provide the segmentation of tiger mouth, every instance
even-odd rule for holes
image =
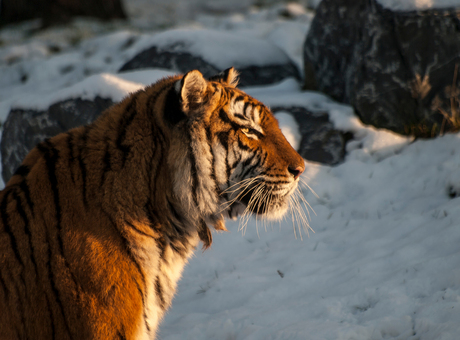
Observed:
[[[280,217],[286,212],[289,204],[289,198],[291,195],[293,190],[285,189],[287,190],[277,190],[274,194],[275,188],[267,186],[262,188],[259,186],[255,185],[243,193],[237,202],[243,205],[245,210],[247,210],[253,214],[269,218],[273,216]]]

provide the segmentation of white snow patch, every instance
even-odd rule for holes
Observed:
[[[21,98],[11,102],[9,105],[14,108],[40,110],[46,110],[54,103],[68,99],[79,98],[86,100],[92,100],[97,96],[104,98],[108,98],[115,102],[119,102],[129,94],[137,91],[148,85],[153,83],[165,77],[174,75],[174,72],[162,70],[145,70],[118,74],[117,75],[106,73],[91,76],[76,84],[45,96],[36,94],[26,95]],[[0,112],[4,116],[4,108],[0,108]]]
[[[146,38],[143,43],[146,47],[154,45],[161,49],[177,52],[187,52],[197,56],[202,56],[204,60],[209,62],[222,70],[232,66],[238,67],[248,65],[263,66],[273,64],[288,63],[289,59],[285,53],[280,49],[267,41],[244,35],[234,34],[230,32],[214,31],[212,30],[174,29],[157,34],[150,38]]]
[[[279,123],[279,126],[282,132],[288,141],[295,150],[298,150],[300,143],[302,137],[299,131],[299,127],[295,119],[289,112],[283,111],[277,111],[275,116]]]

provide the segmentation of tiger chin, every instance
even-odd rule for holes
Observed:
[[[133,94],[104,112],[94,123],[73,129],[42,142],[30,152],[0,194],[0,339],[154,339],[159,322],[170,305],[184,266],[201,240],[205,249],[213,243],[210,228],[225,230],[224,218],[248,212],[269,218],[279,218],[286,211],[290,196],[297,186],[299,176],[304,170],[304,161],[284,138],[272,113],[263,104],[237,89],[237,72],[231,68],[207,80],[196,70],[183,75],[166,78]]]

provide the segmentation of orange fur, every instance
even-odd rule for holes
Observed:
[[[171,303],[183,267],[201,239],[206,249],[213,243],[208,224],[219,230],[226,230],[220,206],[225,187],[223,158],[228,164],[232,155],[240,152],[240,164],[248,157],[238,146],[262,151],[267,154],[262,167],[273,178],[286,177],[290,184],[289,190],[280,185],[271,189],[289,191],[296,183],[288,169],[303,167],[303,160],[284,139],[273,116],[263,105],[235,88],[237,73],[232,68],[221,76],[206,82],[197,70],[186,75],[168,78],[131,95],[102,114],[100,118],[90,125],[73,129],[41,143],[30,152],[0,195],[0,339],[141,339],[154,338],[158,323]],[[232,101],[240,95],[263,115],[260,124],[268,138],[262,142],[235,129],[235,118],[230,115]],[[219,141],[225,142],[232,151],[223,152]],[[175,88],[181,86],[177,103]],[[240,171],[237,164],[231,175]],[[222,109],[230,118],[222,117]],[[261,213],[257,207],[254,212]]]

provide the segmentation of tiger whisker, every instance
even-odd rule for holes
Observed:
[[[301,235],[301,224],[309,237],[308,229],[309,227],[309,223],[307,218],[305,215],[303,210],[300,205],[297,195],[293,195],[292,199],[293,199],[295,211],[294,209],[295,214],[296,212],[298,225],[299,232]]]
[[[300,183],[306,187],[312,192],[315,197],[319,199],[320,198],[318,194],[307,184],[305,180],[300,177],[299,178],[299,183]]]
[[[259,175],[252,178],[247,178],[237,182],[229,187],[220,193],[223,194],[231,191],[229,189],[233,188],[233,187],[241,185],[245,182],[250,181],[248,182],[252,182],[258,179],[263,178],[263,176],[261,175]],[[239,189],[239,187],[234,190],[230,192],[233,192]]]
[[[260,197],[258,198],[257,205],[257,211],[259,212],[261,209],[261,207],[265,207],[264,208],[263,214],[266,212],[267,208],[266,204],[265,206],[263,206],[263,205],[266,200],[266,199],[269,194],[269,190],[264,190],[264,191]],[[257,224],[259,216],[261,215],[257,214],[256,215],[256,227],[258,236],[259,236],[258,231],[258,224]],[[265,220],[266,222],[266,220],[262,214],[261,220],[264,221],[264,226],[266,231]]]
[[[289,205],[293,227],[295,238],[296,239],[297,239],[297,235],[295,225],[294,215],[292,205],[292,195],[289,199]]]
[[[300,215],[299,217],[298,205],[297,207],[297,202],[294,195],[292,195],[292,201],[293,203],[292,210],[295,222],[295,223],[297,226],[299,233],[300,239],[303,240],[303,238],[301,230],[301,226],[300,226],[302,222]]]
[[[237,196],[230,200],[222,203],[220,205],[221,207],[219,212],[221,212],[225,210],[241,197],[245,194],[248,188],[250,188],[250,185],[258,178],[255,178],[253,179],[244,185],[244,187],[235,189],[233,192],[234,192],[237,190],[241,190],[237,195]]]
[[[308,202],[305,198],[303,194],[301,192],[299,188],[296,189],[299,191],[299,196],[305,205],[309,208],[308,210],[307,208],[307,210],[310,218],[309,210],[309,209],[314,213],[316,217],[317,215],[314,209],[313,208]]]
[[[241,225],[239,229],[244,231],[246,229],[248,223],[250,218],[252,215],[252,209],[255,203],[256,198],[260,195],[262,190],[265,185],[262,181],[254,188],[254,192],[251,197],[246,208],[243,213],[241,217]]]
[[[241,186],[230,192],[233,193],[238,190],[241,190],[236,197],[232,199],[229,201],[222,203],[223,204],[230,203],[227,207],[233,203],[242,196],[252,183],[262,177],[263,176],[256,176],[256,177],[243,180],[239,182],[234,185],[233,186],[241,184],[245,182],[249,182],[244,184],[244,186]],[[222,192],[223,193],[226,191]]]
[[[293,194],[293,199],[295,200],[297,208],[298,208],[299,212],[303,217],[303,218],[308,226],[309,226],[309,222],[311,219],[311,218],[308,207],[306,208],[307,214],[306,216],[304,210],[302,207],[301,202],[304,202],[304,207],[306,201],[298,188],[297,188],[295,192]],[[308,206],[308,201],[307,204]],[[300,197],[300,201],[299,199]]]
[[[265,215],[268,211],[269,206],[270,207],[273,197],[272,195],[273,189],[274,188],[270,188],[269,192],[268,190],[267,193],[266,198],[265,198],[267,201],[265,205],[264,213]],[[267,220],[267,219],[264,219],[264,226],[266,232],[267,230],[266,226]]]

